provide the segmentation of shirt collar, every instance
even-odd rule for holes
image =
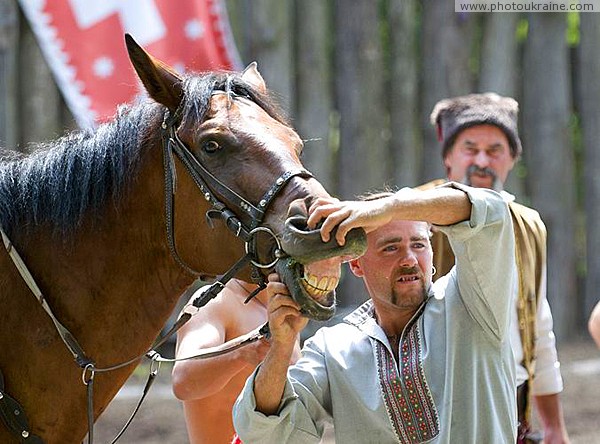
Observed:
[[[356,327],[366,334],[382,340],[386,336],[382,328],[376,323],[374,305],[371,299],[369,299],[352,312],[342,319],[347,323]],[[429,289],[428,295],[409,322],[409,324],[413,324],[422,314],[428,301],[433,297],[433,284]]]

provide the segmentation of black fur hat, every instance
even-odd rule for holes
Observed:
[[[518,103],[510,97],[504,97],[494,93],[485,93],[481,94],[473,94],[441,100],[435,106],[430,117],[431,122],[437,129],[438,139],[442,144],[442,154],[444,158],[460,131],[472,126],[484,124],[494,125],[501,129],[507,136],[513,158],[518,158],[522,151],[521,142],[519,138],[517,125],[518,115]]]

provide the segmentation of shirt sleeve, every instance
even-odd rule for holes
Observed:
[[[510,311],[513,301],[513,285],[515,277],[515,243],[512,222],[507,204],[499,193],[488,189],[470,187],[452,182],[442,185],[456,188],[465,192],[472,204],[471,215],[469,220],[450,226],[436,226],[447,235],[456,258],[456,267],[451,270],[450,278],[455,280],[462,302],[472,318],[480,325],[483,331],[500,341],[508,337]]]
[[[563,390],[563,383],[560,371],[560,363],[558,360],[555,336],[553,330],[553,320],[549,304],[547,299],[546,284],[546,269],[543,272],[543,281],[540,289],[536,325],[536,333],[537,337],[535,345],[535,353],[536,357],[535,366],[535,376],[532,385],[532,392],[533,396],[548,395],[559,393]]]
[[[324,357],[322,353],[316,345],[313,337],[306,342],[302,352],[302,356],[297,363],[288,370],[288,377],[282,399],[277,414],[268,416],[256,410],[256,402],[253,391],[254,383],[258,369],[249,377],[233,408],[234,427],[241,440],[246,444],[258,443],[265,444],[295,443],[302,444],[319,443],[326,423],[331,421],[331,417],[324,407],[328,402],[328,388]]]

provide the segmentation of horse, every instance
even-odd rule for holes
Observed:
[[[127,34],[126,42],[129,58],[147,94],[146,100],[120,107],[113,119],[92,130],[76,130],[50,142],[38,144],[29,155],[3,150],[0,162],[0,222],[8,251],[0,251],[0,305],[2,312],[0,343],[0,405],[9,398],[18,403],[21,430],[17,438],[0,422],[0,442],[44,442],[50,444],[82,442],[88,431],[88,389],[93,376],[92,422],[100,416],[139,362],[131,357],[143,356],[159,334],[181,295],[199,277],[207,281],[222,274],[250,250],[250,260],[262,278],[277,265],[304,304],[315,305],[306,311],[331,310],[333,290],[339,279],[339,268],[330,264],[332,256],[360,254],[364,249],[364,232],[342,246],[321,242],[317,230],[305,226],[309,207],[318,198],[331,198],[322,185],[303,168],[300,159],[302,141],[270,97],[264,81],[254,62],[242,72],[215,72],[180,74],[145,51]],[[248,281],[256,277],[248,266],[234,268],[239,277]],[[14,258],[15,250],[27,271],[20,272]],[[71,337],[81,347],[75,351],[65,345]],[[57,329],[55,319],[68,333],[67,341]],[[93,375],[93,368],[118,368]],[[207,170],[208,182],[193,172]],[[40,294],[32,294],[32,280]]]

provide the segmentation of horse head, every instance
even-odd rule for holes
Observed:
[[[235,243],[239,256],[243,256],[244,242],[251,264],[264,276],[275,268],[307,316],[317,319],[328,319],[335,313],[335,288],[339,282],[341,258],[362,254],[367,246],[364,230],[357,229],[350,232],[343,247],[337,244],[333,235],[328,243],[322,243],[318,229],[309,230],[306,223],[309,208],[314,199],[331,197],[321,184],[304,169],[300,160],[303,144],[297,133],[287,122],[274,104],[255,63],[251,63],[242,73],[213,73],[206,76],[181,76],[168,66],[147,53],[129,36],[125,37],[131,61],[149,96],[165,107],[164,130],[166,165],[166,181],[177,181],[180,187],[197,185],[204,199],[199,199],[201,209],[176,207],[175,239],[181,231],[189,232],[185,239],[191,238],[190,228],[200,224],[216,225],[214,219],[219,219],[243,240]],[[184,261],[202,269],[205,275],[215,275],[225,272],[214,267],[223,251],[219,248],[206,249],[196,243],[188,242],[179,246]],[[186,179],[174,179],[182,177],[182,163],[187,169]],[[247,271],[239,277],[250,280]],[[207,217],[197,219],[203,212]]]

